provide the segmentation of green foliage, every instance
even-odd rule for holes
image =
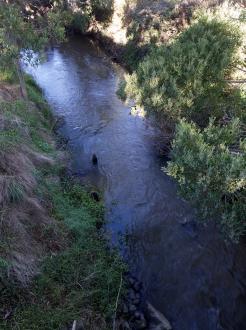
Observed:
[[[5,83],[9,83],[11,84],[16,82],[17,80],[16,74],[14,70],[10,68],[5,68],[7,67],[0,69],[0,81]]]
[[[41,41],[38,35],[33,32],[32,25],[27,21],[25,21],[20,11],[17,6],[12,5],[8,4],[1,4],[0,9],[0,43],[1,47],[0,56],[0,65],[3,66],[7,64],[9,65],[13,65],[13,61],[18,58],[21,50],[28,49],[33,49],[34,51],[39,48]]]
[[[20,64],[18,62],[22,52],[25,52],[24,59],[29,62],[34,61],[32,60],[38,58],[33,56],[35,52],[40,52],[49,40],[60,42],[65,40],[65,26],[68,25],[71,18],[67,13],[60,10],[49,10],[46,15],[28,16],[21,6],[3,1],[0,7],[0,66],[4,68],[8,67],[9,69],[14,68]]]
[[[113,14],[113,0],[91,0],[91,3],[92,13],[95,17],[97,21],[102,22],[109,22]]]
[[[14,148],[20,144],[25,144],[29,145],[33,148],[46,153],[53,153],[55,149],[53,145],[44,140],[44,135],[51,130],[53,119],[52,119],[50,110],[47,104],[43,99],[41,90],[36,85],[31,77],[26,76],[26,82],[29,100],[35,103],[36,108],[31,111],[29,110],[30,106],[27,102],[20,100],[12,102],[4,102],[0,103],[0,115],[2,114],[5,118],[5,128],[0,133],[0,144],[1,150],[9,150]],[[16,120],[17,116],[19,120]]]
[[[179,36],[171,45],[167,46],[153,47],[152,51],[139,66],[128,82],[126,89],[127,93],[136,99],[137,103],[146,107],[147,111],[152,111],[175,121],[179,118],[184,117],[195,120],[196,122],[205,124],[208,120],[209,116],[222,117],[222,109],[221,104],[225,95],[226,78],[230,76],[233,65],[237,61],[236,56],[236,52],[240,44],[240,36],[236,26],[216,19],[201,18],[199,21],[191,26]]]
[[[17,130],[13,128],[6,128],[8,129],[1,130],[0,133],[0,147],[1,151],[8,150],[12,148],[17,145],[20,141],[20,136],[18,130]]]
[[[103,210],[102,203],[95,202],[84,188],[67,179],[62,175],[63,183],[58,180],[52,180],[52,176],[59,177],[61,165],[49,167],[37,168],[35,174],[37,185],[35,189],[36,197],[43,201],[43,205],[48,202],[50,214],[54,219],[54,226],[45,226],[41,235],[41,239],[51,241],[51,232],[58,228],[61,236],[61,242],[55,241],[50,243],[57,247],[57,252],[51,255],[47,250],[47,258],[42,261],[40,274],[34,279],[32,286],[25,288],[9,279],[9,270],[12,266],[4,259],[10,249],[7,232],[4,237],[5,241],[0,243],[0,288],[1,292],[0,303],[3,307],[0,312],[0,329],[39,329],[56,330],[70,324],[75,320],[83,318],[86,328],[93,328],[97,319],[102,329],[112,328],[112,321],[121,275],[125,268],[116,252],[108,247],[102,231],[97,229],[103,225]],[[32,103],[21,100],[13,102],[5,102],[0,104],[0,118],[3,118],[4,129],[0,133],[0,151],[9,153],[10,146],[14,151],[21,143],[39,151],[55,154],[54,145],[48,143],[52,123],[48,106],[42,97],[41,91],[31,78],[27,75],[26,82],[30,100],[36,104],[35,108]],[[19,202],[26,192],[24,187],[14,176],[9,184],[7,193],[11,202]],[[0,217],[4,217],[6,210],[0,209]],[[4,317],[8,311],[13,311],[5,321]]]
[[[180,185],[181,193],[188,199],[194,203],[200,210],[202,215],[205,219],[212,218],[216,219],[220,224],[225,234],[235,241],[239,240],[240,236],[246,233],[246,221],[245,217],[246,211],[246,138],[240,140],[241,131],[238,118],[225,126],[221,126],[215,125],[214,120],[210,120],[208,127],[203,130],[200,129],[194,124],[182,121],[177,125],[175,138],[173,142],[173,149],[171,153],[172,160],[168,165],[166,171],[178,181]]]
[[[135,44],[137,43],[133,40],[130,40],[125,47],[122,55],[122,59],[123,61],[131,71],[136,70],[139,64],[143,59],[151,50],[153,46],[152,45],[148,45],[140,46]]]
[[[122,101],[126,101],[127,97],[126,93],[125,92],[126,85],[126,81],[124,80],[120,82],[118,88],[116,92],[117,95]]]
[[[65,226],[64,229],[70,239],[70,244],[65,250],[44,260],[41,274],[36,279],[30,293],[25,294],[15,307],[16,311],[10,322],[1,321],[0,325],[7,329],[12,329],[13,325],[18,325],[18,329],[40,329],[55,330],[82,317],[86,317],[86,313],[97,316],[101,314],[102,320],[108,318],[108,327],[111,322],[121,276],[124,268],[117,254],[107,249],[105,240],[97,229],[98,222],[102,222],[103,210],[102,205],[92,200],[87,192],[80,186],[68,181],[62,185],[58,184],[50,184],[47,178],[46,185],[46,190],[52,203],[52,214]],[[1,300],[8,299],[8,292],[5,292],[5,296],[2,295]],[[19,296],[17,287],[15,295]],[[13,297],[11,289],[9,293]]]
[[[29,100],[31,101],[37,106],[41,113],[41,119],[42,125],[46,127],[46,128],[50,128],[53,122],[53,118],[48,103],[45,101],[42,90],[40,89],[30,75],[26,75],[25,78]],[[32,126],[34,125],[35,127],[35,123],[33,121]],[[37,122],[36,125],[38,124]]]
[[[10,181],[10,182],[8,186],[8,191],[9,201],[12,203],[18,202],[22,200],[25,193],[25,189],[22,183],[18,181],[14,178]]]
[[[77,12],[73,14],[73,18],[71,23],[71,27],[76,31],[80,32],[81,33],[85,33],[88,29],[90,21],[90,17],[89,14]]]
[[[78,32],[83,33],[87,32],[91,22],[97,20],[98,22],[107,23],[109,22],[112,16],[113,12],[113,0],[90,0],[88,1],[80,0],[76,2],[79,10],[75,11],[72,9],[70,11],[72,19],[69,27]]]

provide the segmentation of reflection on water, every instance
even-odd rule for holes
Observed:
[[[124,245],[124,251],[129,260],[130,268],[136,272],[144,284],[146,297],[168,317],[176,330],[246,329],[246,246],[234,246],[224,242],[211,225],[205,228],[197,225],[194,219],[194,213],[186,202],[177,196],[175,183],[161,171],[159,162],[153,148],[153,140],[158,133],[150,122],[130,115],[130,109],[117,98],[115,91],[122,72],[108,60],[102,52],[88,39],[75,37],[65,45],[47,51],[47,61],[37,68],[29,69],[44,92],[55,113],[65,118],[61,133],[68,139],[73,158],[73,170],[86,180],[98,185],[105,193],[106,215],[113,243],[122,244],[121,234],[127,234]],[[94,153],[98,158],[98,169],[90,162]]]

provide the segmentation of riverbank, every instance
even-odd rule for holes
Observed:
[[[145,1],[126,2],[118,16],[124,36],[119,44],[112,25],[103,30],[99,24],[95,34],[101,45],[106,44],[106,50],[114,60],[126,66],[129,72],[119,85],[118,95],[124,102],[127,98],[135,102],[134,110],[138,109],[147,116],[155,118],[156,125],[160,128],[160,142],[156,144],[159,152],[170,158],[168,164],[163,167],[164,171],[178,182],[180,194],[195,206],[204,222],[212,218],[224,236],[235,242],[239,242],[246,232],[245,213],[245,146],[245,44],[245,5],[239,1],[199,1],[154,2]],[[196,145],[189,143],[197,140]],[[231,134],[232,138],[226,138]]]
[[[112,243],[120,247],[127,259],[132,272],[142,284],[143,290],[139,295],[149,301],[168,318],[174,329],[190,329],[193,325],[200,329],[215,328],[219,325],[223,328],[244,325],[244,300],[239,299],[245,293],[241,286],[245,281],[245,249],[242,245],[236,246],[224,241],[216,228],[212,225],[205,227],[196,224],[194,212],[187,202],[178,197],[175,183],[166,175],[160,171],[160,165],[153,149],[153,142],[156,136],[156,131],[149,121],[129,114],[129,107],[120,101],[115,93],[122,71],[119,67],[107,60],[105,54],[88,38],[74,36],[65,44],[47,49],[47,60],[36,67],[30,68],[30,72],[45,94],[46,99],[52,106],[52,110],[63,122],[59,130],[65,139],[72,156],[74,173],[79,173],[83,182],[92,182],[104,192],[105,209],[109,236]],[[97,156],[97,165],[92,165],[93,154]],[[138,301],[139,297],[137,292],[133,300]],[[135,313],[139,316],[139,306]]]
[[[92,188],[80,185],[79,179],[68,177],[68,169],[70,158],[62,138],[54,134],[59,121],[53,117],[40,89],[30,77],[26,75],[26,82],[29,101],[22,100],[19,85],[3,82],[0,89],[1,101],[1,141],[2,151],[1,155],[2,167],[1,180],[8,195],[1,195],[1,267],[1,307],[0,327],[7,329],[72,329],[110,329],[142,329],[160,327],[164,329],[171,329],[171,325],[166,318],[149,303],[144,300],[142,284],[130,274],[125,273],[126,268],[116,251],[110,251],[102,230],[104,223],[104,209],[102,196]],[[11,174],[12,182],[7,181]]]
[[[83,187],[66,174],[69,156],[59,140],[54,134],[55,121],[52,117],[48,105],[43,98],[41,91],[35,84],[31,78],[27,77],[26,82],[30,101],[26,102],[20,97],[19,86],[1,82],[1,110],[0,115],[1,133],[1,192],[0,196],[1,210],[1,247],[0,251],[1,263],[1,310],[0,327],[7,329],[56,329],[70,326],[76,319],[78,328],[83,324],[84,329],[107,329],[113,321],[116,301],[124,267],[117,253],[109,250],[101,228],[103,224],[103,202],[94,200],[89,187]]]
[[[123,75],[121,69],[107,60],[107,56],[89,39],[74,37],[64,44],[47,48],[47,60],[29,70],[52,108],[52,112],[62,119],[59,129],[71,153],[74,171],[85,183],[90,182],[104,192],[105,212],[108,233],[112,243],[121,248],[135,277],[129,277],[129,298],[123,306],[119,305],[118,293],[123,291],[120,276],[115,284],[113,313],[101,311],[105,302],[100,295],[102,287],[96,287],[104,271],[97,273],[94,266],[101,257],[91,253],[97,242],[92,240],[93,248],[87,242],[88,227],[93,228],[89,235],[104,240],[99,229],[102,225],[101,216],[97,217],[96,225],[90,226],[91,222],[87,217],[81,216],[83,226],[77,223],[82,208],[94,219],[94,209],[88,209],[87,195],[76,182],[66,179],[64,168],[56,170],[57,162],[63,165],[65,157],[61,143],[54,142],[55,150],[59,149],[59,156],[49,150],[48,136],[39,117],[23,128],[22,122],[27,122],[33,112],[29,104],[23,112],[15,105],[11,111],[5,111],[9,120],[5,127],[12,127],[12,114],[19,115],[13,119],[14,128],[2,136],[11,139],[6,154],[1,158],[7,159],[7,152],[12,149],[14,154],[3,172],[8,181],[10,194],[6,206],[6,214],[12,206],[18,211],[24,206],[29,207],[32,199],[49,218],[46,227],[47,231],[33,225],[33,219],[41,219],[31,208],[23,213],[29,217],[22,227],[18,227],[18,233],[26,234],[25,239],[9,232],[5,235],[13,247],[19,241],[26,241],[24,254],[31,253],[25,270],[40,274],[34,280],[30,295],[20,292],[15,287],[10,295],[19,304],[15,315],[9,307],[3,315],[12,328],[20,322],[22,328],[30,329],[29,322],[37,323],[39,327],[52,326],[60,328],[60,319],[69,319],[67,327],[81,327],[81,317],[72,313],[77,310],[77,301],[86,316],[82,321],[88,327],[97,327],[98,314],[100,323],[111,328],[116,309],[126,317],[125,328],[136,329],[132,321],[140,328],[149,327],[149,321],[141,307],[142,300],[149,301],[166,315],[175,329],[189,330],[193,327],[201,330],[211,328],[243,328],[245,323],[245,248],[243,244],[235,245],[225,240],[213,224],[205,227],[197,225],[194,211],[186,201],[178,197],[175,182],[160,170],[161,165],[153,147],[157,132],[151,121],[133,115],[128,106],[120,101],[116,95],[117,86]],[[225,120],[216,127],[210,125],[205,133],[193,126],[183,126],[186,139],[179,135],[176,144],[186,142],[185,148],[176,148],[178,166],[190,166],[191,180],[198,174],[195,183],[200,182],[201,191],[198,200],[200,204],[214,191],[213,179],[205,175],[215,172],[208,166],[216,164],[216,184],[224,188],[223,184],[229,182],[229,190],[220,192],[215,196],[219,202],[229,201],[229,207],[234,206],[243,195],[244,161],[238,151],[239,144],[232,144],[234,154],[226,147],[238,126],[237,119],[231,130],[227,131]],[[142,97],[148,91],[159,91],[161,104],[160,111],[167,108],[166,93],[171,91],[167,88],[159,88],[159,73],[164,80],[171,77],[162,87],[172,86],[173,79],[179,78],[179,89],[187,85],[184,76],[189,78],[194,72],[188,69],[187,56],[195,57],[182,47],[190,44],[194,36],[200,41],[200,35],[214,38],[220,30],[227,33],[217,38],[219,44],[224,40],[223,45],[231,44],[231,33],[224,25],[217,30],[218,24],[206,24],[202,23],[184,34],[168,50],[175,56],[168,56],[166,46],[152,48],[152,54],[134,74],[140,78],[132,81],[136,91],[143,89]],[[216,59],[213,72],[217,72],[222,54],[226,54],[227,45],[224,52],[214,52],[214,46],[218,43],[205,42],[209,49],[196,42],[188,50],[198,50],[196,61],[207,64],[207,53],[211,58],[205,72],[210,72],[211,61]],[[20,172],[21,181],[15,180],[9,170],[17,153],[28,155],[25,173],[31,174],[31,178]],[[179,94],[168,110],[179,110],[176,100],[183,101]],[[207,76],[199,73],[193,90],[200,81],[205,83]],[[18,275],[18,268],[23,262],[23,251],[19,248],[21,252],[20,261],[13,271]],[[51,161],[52,172],[48,164],[40,166],[40,158]],[[87,272],[81,274],[81,256],[88,261],[83,267]],[[95,323],[91,324],[86,309],[88,305]],[[100,200],[96,188],[88,194]],[[235,178],[242,178],[239,189],[235,188]],[[3,272],[11,269],[3,259]],[[41,260],[48,260],[48,264],[38,269]],[[4,86],[2,94],[6,96],[11,88]],[[52,119],[48,119],[48,131],[51,131]],[[226,167],[221,164],[221,159],[227,159]],[[37,304],[38,310],[30,305],[29,301]],[[171,71],[170,75],[163,73],[163,68]],[[202,189],[212,182],[212,189]],[[157,99],[144,97],[143,102]],[[164,317],[165,328],[171,327]],[[142,59],[140,53],[131,59]],[[15,127],[21,128],[21,134],[16,133]],[[27,272],[26,278],[32,278],[32,274]],[[21,145],[29,146],[23,152]],[[79,279],[74,277],[78,268]],[[43,322],[45,315],[52,316]],[[234,174],[227,181],[228,173]],[[173,74],[173,62],[177,75]],[[87,292],[87,278],[89,278],[89,287]],[[104,277],[104,286],[109,278]],[[132,43],[133,49],[139,47]],[[77,288],[81,288],[77,297]],[[150,79],[157,74],[157,79]],[[204,153],[207,149],[209,158]],[[107,269],[111,272],[110,263]],[[25,274],[22,269],[19,274]],[[82,243],[78,238],[83,237]],[[201,145],[201,152],[197,153]]]

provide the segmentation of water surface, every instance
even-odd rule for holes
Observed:
[[[123,104],[117,97],[115,93],[122,70],[110,62],[101,50],[86,38],[73,37],[67,44],[47,50],[47,61],[36,68],[29,69],[42,89],[55,114],[64,118],[64,124],[61,130],[64,137],[68,138],[73,161],[72,170],[85,181],[97,186],[104,191],[108,228],[112,242],[119,245],[127,258],[131,268],[143,282],[146,298],[158,309],[165,314],[176,330],[201,330],[230,329],[241,330],[246,329],[246,250],[244,245],[236,246],[224,242],[217,231],[211,226],[204,227],[196,224],[194,213],[189,204],[178,197],[175,183],[160,170],[160,163],[154,147],[154,142],[159,133],[152,123],[139,117],[131,116],[129,107]],[[91,160],[94,153],[98,158],[98,167],[93,166]]]

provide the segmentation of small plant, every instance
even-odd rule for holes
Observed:
[[[81,33],[85,33],[87,30],[89,26],[90,21],[90,17],[89,14],[77,12],[78,13],[74,13],[72,17],[73,17],[72,19],[71,26],[75,31],[79,31]]]

